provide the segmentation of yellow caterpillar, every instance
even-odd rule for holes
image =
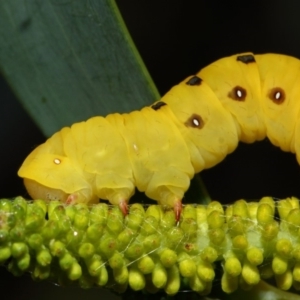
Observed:
[[[161,204],[173,207],[178,220],[181,210],[181,201],[193,175],[220,162],[237,147],[239,141],[250,143],[268,137],[272,143],[285,151],[295,152],[300,163],[300,139],[300,121],[298,123],[300,104],[300,61],[293,57],[275,54],[254,55],[250,52],[219,59],[200,71],[197,75],[189,77],[171,89],[162,99],[151,106],[126,114],[111,114],[105,117],[93,117],[85,122],[77,123],[56,133],[43,144],[37,147],[25,160],[17,174],[24,179],[25,185],[31,197],[48,200],[57,199],[70,203],[83,202],[97,202],[99,198],[109,200],[112,204],[119,205],[123,212],[127,213],[127,204],[136,188]]]

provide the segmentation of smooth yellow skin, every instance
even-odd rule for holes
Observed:
[[[187,84],[191,76],[171,89],[160,101],[166,104],[156,110],[150,107],[127,114],[111,114],[106,117],[95,117],[83,122],[64,128],[34,150],[25,160],[18,173],[24,180],[27,189],[32,198],[39,198],[51,200],[58,199],[69,203],[86,202],[93,203],[105,198],[115,205],[126,205],[136,188],[160,204],[177,208],[180,212],[180,203],[193,175],[220,162],[237,147],[239,141],[250,143],[268,137],[272,143],[285,151],[295,152],[300,163],[300,144],[295,143],[300,134],[300,122],[297,122],[300,103],[298,97],[300,90],[300,61],[292,57],[276,54],[254,55],[256,62],[244,62],[237,60],[237,56],[254,54],[245,53],[220,59],[203,69],[196,75],[202,79],[201,84],[191,85]],[[285,98],[281,104],[269,98],[273,88],[282,88]],[[240,88],[247,92],[242,102],[232,98],[233,92]]]

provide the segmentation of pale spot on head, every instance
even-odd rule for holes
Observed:
[[[52,161],[57,165],[59,165],[61,162],[61,160],[57,158],[56,158]]]

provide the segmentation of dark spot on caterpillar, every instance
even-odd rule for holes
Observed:
[[[203,128],[204,124],[204,122],[202,118],[198,114],[194,114],[190,116],[184,124],[188,127],[198,128],[199,129]]]
[[[273,101],[276,104],[282,104],[284,101],[286,97],[285,98],[285,93],[283,89],[278,87],[271,89],[268,95],[269,99]]]
[[[160,101],[156,103],[151,106],[152,109],[157,110],[161,108],[163,106],[167,105],[165,102],[161,101]]]
[[[256,62],[255,59],[256,58],[252,55],[240,55],[242,56],[237,56],[237,61],[240,61],[246,64],[254,62]]]
[[[194,76],[190,78],[186,83],[188,85],[194,86],[195,85],[200,85],[202,81],[202,79],[197,76]]]
[[[234,87],[230,92],[229,91],[228,97],[234,100],[239,101],[245,101],[247,95],[247,91],[243,88],[239,86]]]

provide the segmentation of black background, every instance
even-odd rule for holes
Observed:
[[[291,55],[300,58],[300,2],[296,0],[282,1],[221,1],[185,0],[161,1],[119,0],[117,2],[134,41],[154,81],[162,95],[172,86],[191,74],[195,73],[201,68],[219,58],[241,52],[250,51],[257,53],[266,53],[271,52]],[[203,171],[201,175],[212,198],[224,202],[232,202],[240,198],[256,199],[268,194],[278,198],[294,195],[300,197],[300,169],[293,154],[282,152],[266,141],[250,145],[241,145],[219,165],[209,170]],[[0,197],[13,197],[17,195],[26,195],[21,181],[15,173],[28,153],[45,139],[42,134],[29,118],[3,79],[0,83],[1,94],[0,107]],[[77,289],[59,288],[50,283],[33,283],[28,275],[15,279],[4,268],[0,268],[0,289],[4,299],[99,299],[115,299],[112,295],[106,294],[100,289],[85,290]]]

